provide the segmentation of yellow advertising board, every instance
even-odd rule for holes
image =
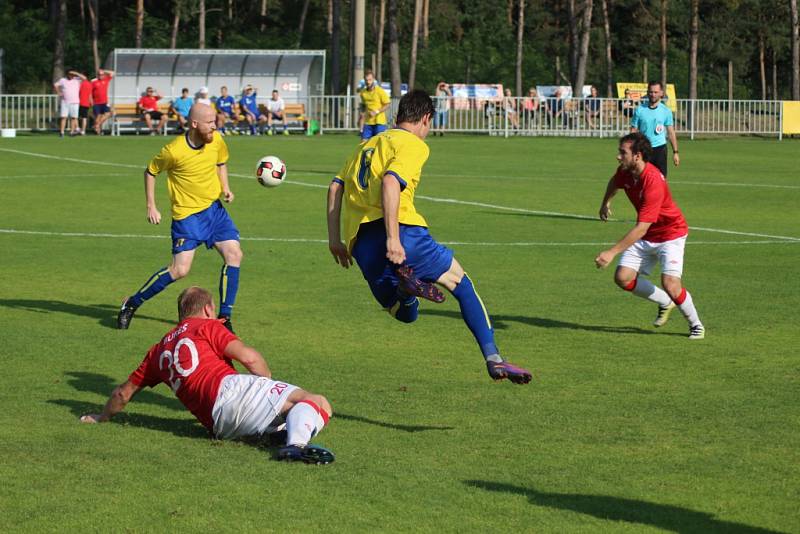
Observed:
[[[626,88],[630,90],[630,98],[635,101],[643,100],[647,101],[647,83],[641,82],[619,82],[615,85],[617,86],[618,98],[623,99]],[[677,110],[675,102],[676,102],[676,94],[674,84],[667,84],[666,94],[662,102],[670,108],[674,114]]]
[[[782,134],[800,134],[800,101],[782,101]]]

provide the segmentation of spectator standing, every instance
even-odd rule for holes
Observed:
[[[447,126],[450,103],[450,98],[452,97],[452,93],[447,83],[442,81],[437,84],[434,100],[436,112],[434,118],[434,135],[444,135],[444,130]]]
[[[150,131],[150,135],[156,135],[158,129],[161,125],[162,121],[162,113],[159,111],[158,102],[162,97],[153,87],[147,87],[146,92],[139,100],[138,105],[142,116],[147,126]],[[153,121],[156,121],[155,127]]]
[[[661,102],[663,95],[663,89],[660,82],[650,81],[648,85],[648,106],[639,105],[636,109],[630,123],[631,133],[642,132],[648,139],[652,147],[652,157],[649,161],[655,165],[666,178],[667,175],[667,152],[666,145],[668,136],[673,152],[673,162],[676,167],[680,164],[677,139],[673,125],[673,115],[671,110]]]
[[[517,109],[517,103],[515,98],[513,97],[510,89],[506,88],[504,92],[503,106],[507,121],[510,122],[514,129],[519,129],[519,115]]]
[[[97,72],[97,78],[92,79],[92,94],[94,121],[94,127],[95,131],[98,135],[102,135],[102,126],[107,121],[111,114],[108,104],[108,86],[114,75],[114,71],[100,68]]]
[[[555,128],[559,126],[566,127],[567,122],[564,107],[564,101],[562,97],[562,92],[561,88],[556,88],[553,96],[547,99],[548,110],[551,128]]]
[[[92,85],[90,81],[84,76],[81,80],[79,91],[79,114],[78,112],[79,124],[78,132],[81,135],[85,135],[87,124],[89,111],[92,103],[91,99]]]
[[[64,137],[67,118],[70,118],[70,135],[75,135],[78,131],[78,120],[80,100],[80,90],[81,80],[86,78],[84,75],[74,70],[69,70],[65,77],[61,78],[53,84],[54,90],[60,97],[60,137]]]

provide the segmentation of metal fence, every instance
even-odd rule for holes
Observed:
[[[495,101],[474,98],[445,101],[437,104],[435,131],[506,136],[583,136],[612,137],[627,133],[634,107],[627,107],[622,100],[597,98],[571,99],[558,102],[551,99],[534,103],[526,98],[508,98]],[[696,100],[680,99],[675,102],[674,122],[676,131],[684,136],[694,137],[700,135],[757,135],[782,137],[782,119],[783,107],[781,101],[739,100]],[[57,95],[0,95],[0,128],[11,128],[23,131],[45,131],[58,129],[59,100]],[[306,119],[318,122],[321,132],[357,131],[359,127],[360,101],[358,96],[313,96],[302,99],[285,98],[287,103],[303,103]],[[390,121],[398,102],[394,100],[389,115]]]

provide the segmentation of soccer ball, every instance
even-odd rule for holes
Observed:
[[[276,187],[283,183],[287,173],[285,164],[281,159],[275,156],[265,156],[259,160],[256,169],[256,178],[261,185],[267,187]]]

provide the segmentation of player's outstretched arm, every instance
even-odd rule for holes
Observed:
[[[145,170],[144,177],[145,193],[146,197],[147,219],[152,224],[159,224],[161,220],[161,215],[157,208],[155,198],[155,183],[156,177]]]
[[[260,353],[253,348],[246,345],[240,340],[236,339],[228,344],[223,352],[225,356],[239,362],[253,375],[271,378],[271,372],[266,362]]]
[[[398,180],[393,174],[384,174],[382,181],[382,205],[387,239],[386,243],[387,251],[387,257],[391,262],[399,265],[405,261],[406,257],[405,252],[400,240],[399,231],[399,209],[401,188]]]
[[[328,188],[327,207],[327,221],[329,244],[329,249],[336,262],[345,268],[349,268],[352,264],[352,259],[346,245],[341,241],[340,224],[341,206],[344,189],[343,185],[337,181],[332,181]]]
[[[80,422],[85,423],[96,423],[107,422],[116,414],[124,410],[131,398],[142,389],[128,380],[119,386],[113,391],[106,404],[101,414],[86,414],[80,417]]]
[[[233,201],[235,197],[229,186],[227,164],[217,165],[217,172],[220,182],[222,189],[223,200],[227,203],[229,203]]]

